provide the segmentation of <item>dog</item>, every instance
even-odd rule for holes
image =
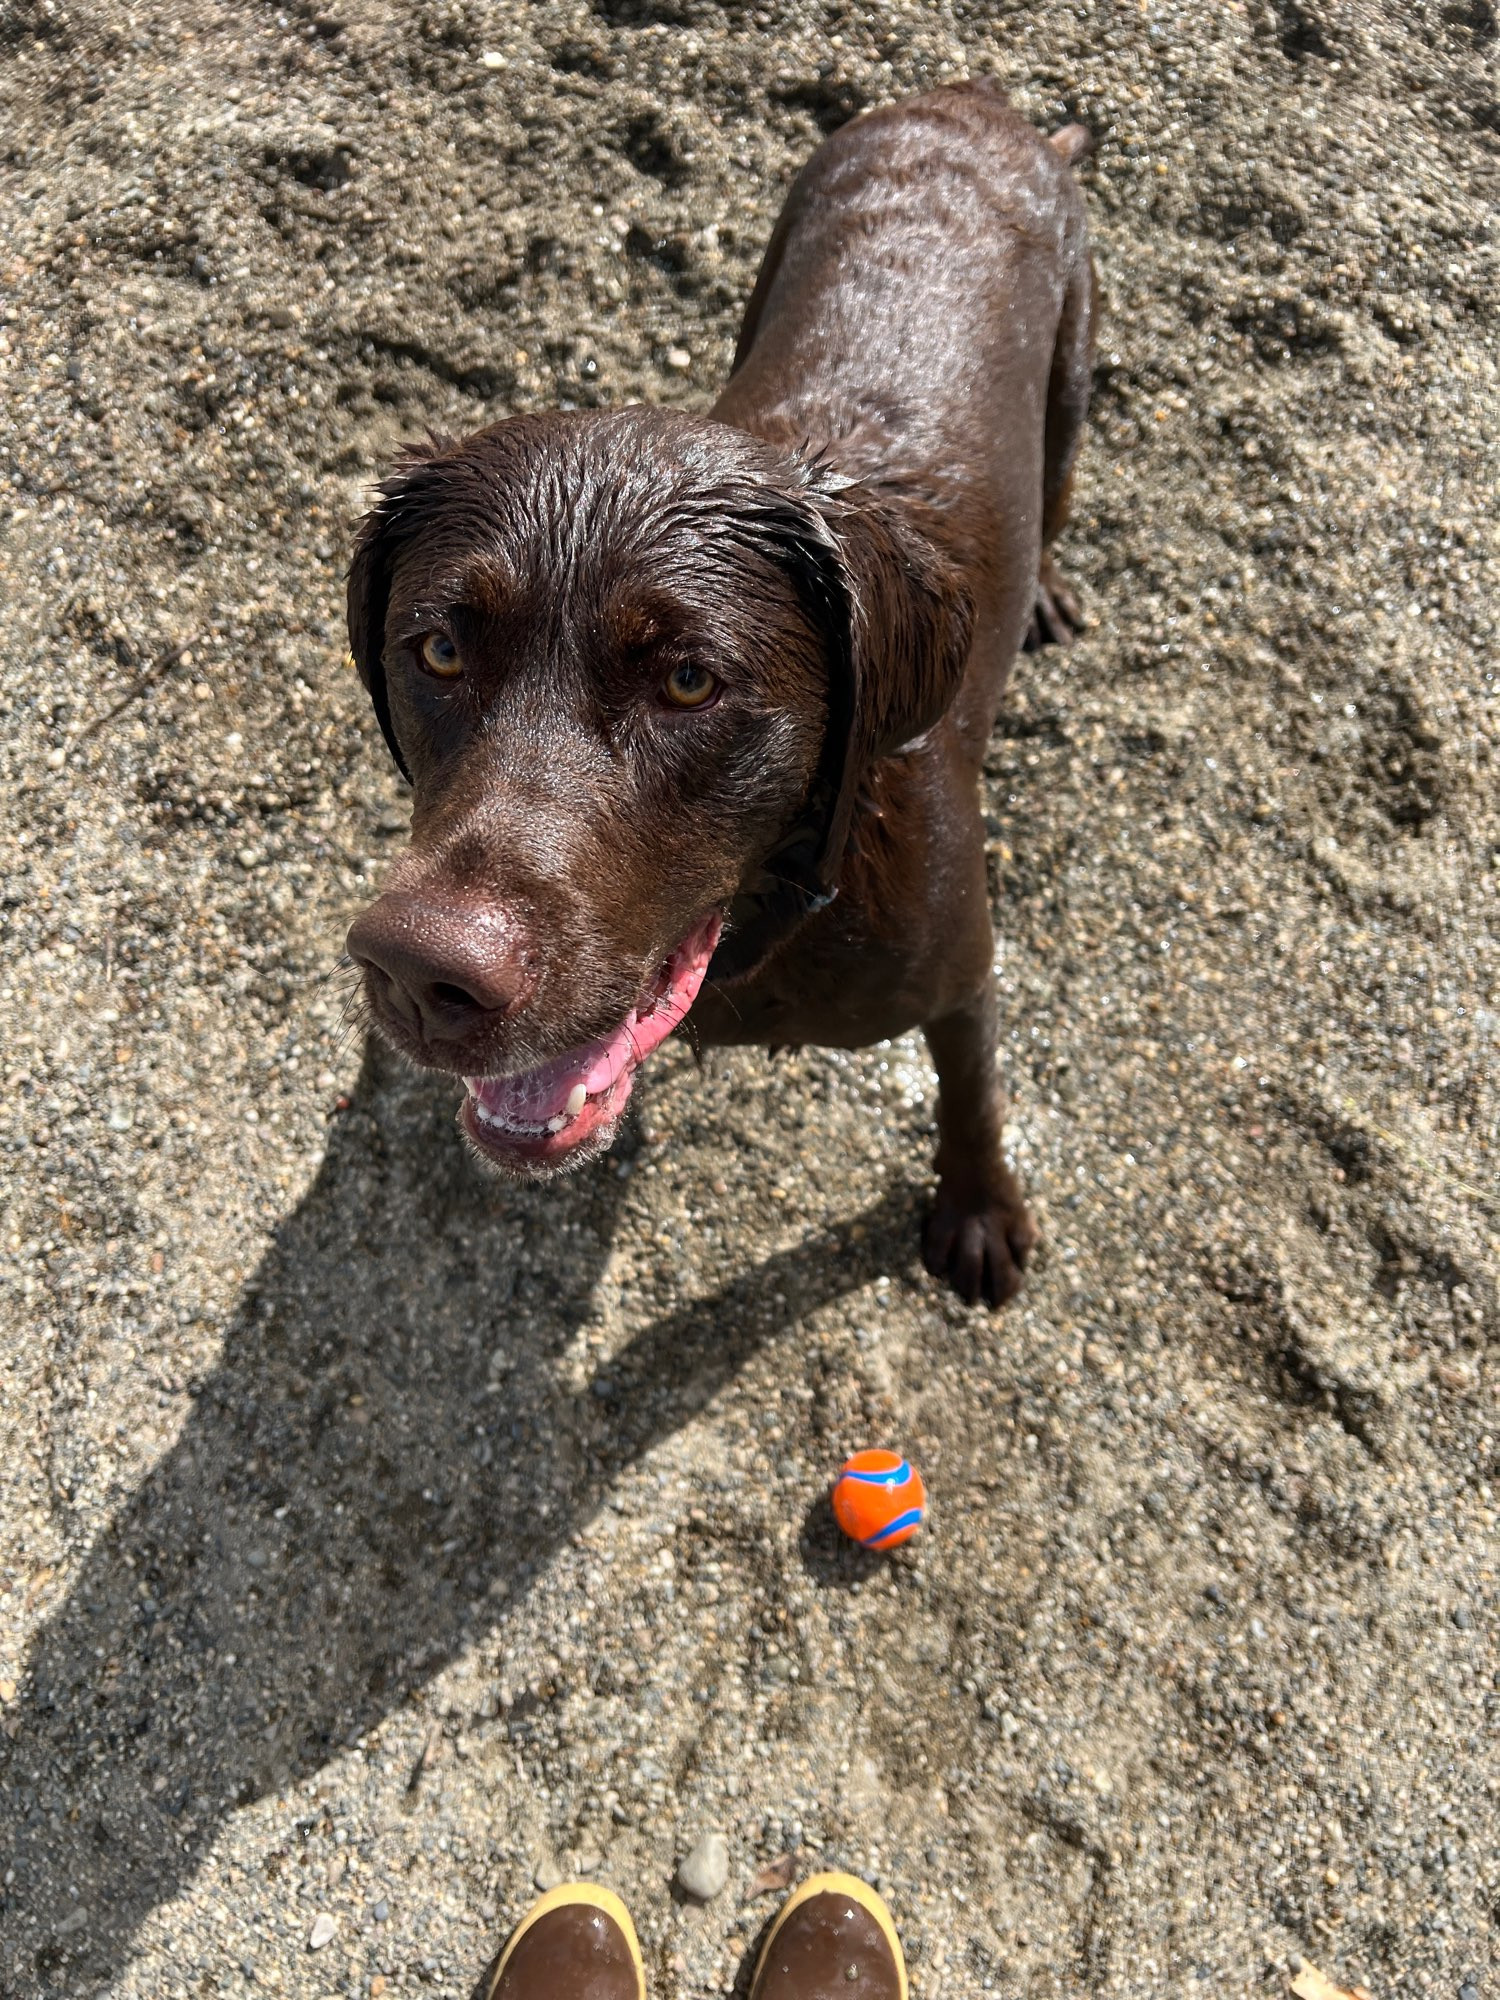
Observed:
[[[1010,667],[1021,646],[1069,640],[1080,616],[1047,551],[1063,525],[1090,382],[1095,286],[1082,199],[1070,168],[1088,137],[1075,125],[1045,140],[985,81],[947,86],[859,116],[820,146],[793,185],[752,292],[728,383],[706,417],[641,407],[518,415],[457,442],[414,449],[385,481],[358,533],[347,586],[351,649],[392,756],[414,789],[411,847],[347,937],[374,1023],[413,1062],[464,1078],[461,1128],[480,1159],[513,1174],[546,1179],[608,1146],[640,1063],[689,1013],[700,1044],[862,1046],[922,1026],[939,1076],[936,1206],[924,1229],[925,1262],[967,1301],[999,1306],[1016,1292],[1038,1234],[1006,1157],[979,772]]]

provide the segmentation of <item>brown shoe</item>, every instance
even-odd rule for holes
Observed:
[[[485,1993],[485,2000],[647,2000],[642,1952],[629,1913],[616,1895],[591,1883],[568,1883],[549,1891],[534,1904],[508,1941]]]
[[[880,1896],[866,1884],[847,1874],[825,1873],[810,1878],[788,1899],[766,1941],[750,1992],[750,2000],[909,2000],[905,1961],[890,1914]]]

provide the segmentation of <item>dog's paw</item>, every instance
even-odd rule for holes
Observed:
[[[924,1232],[924,1261],[931,1275],[945,1279],[967,1304],[983,1301],[994,1309],[1006,1303],[1020,1290],[1026,1264],[1040,1233],[1014,1184],[998,1194],[962,1190],[944,1180],[939,1183],[936,1205]]]
[[[1083,613],[1078,599],[1066,582],[1050,555],[1043,555],[1041,562],[1031,623],[1023,644],[1024,651],[1036,651],[1049,644],[1069,646],[1084,627]]]

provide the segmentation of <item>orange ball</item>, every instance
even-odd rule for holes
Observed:
[[[831,1493],[832,1508],[839,1526],[848,1537],[872,1550],[889,1550],[911,1539],[925,1519],[927,1500],[923,1481],[913,1465],[900,1454],[882,1449],[860,1451],[847,1460]]]

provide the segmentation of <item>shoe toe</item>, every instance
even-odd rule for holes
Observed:
[[[790,1902],[767,1942],[751,1992],[751,2000],[908,2000],[904,1966],[891,1922],[878,1898],[861,1884],[821,1889],[811,1883]]]
[[[501,1958],[485,2000],[646,2000],[641,1957],[628,1916],[608,1893],[579,1887],[572,1892],[552,1892],[523,1922]]]

